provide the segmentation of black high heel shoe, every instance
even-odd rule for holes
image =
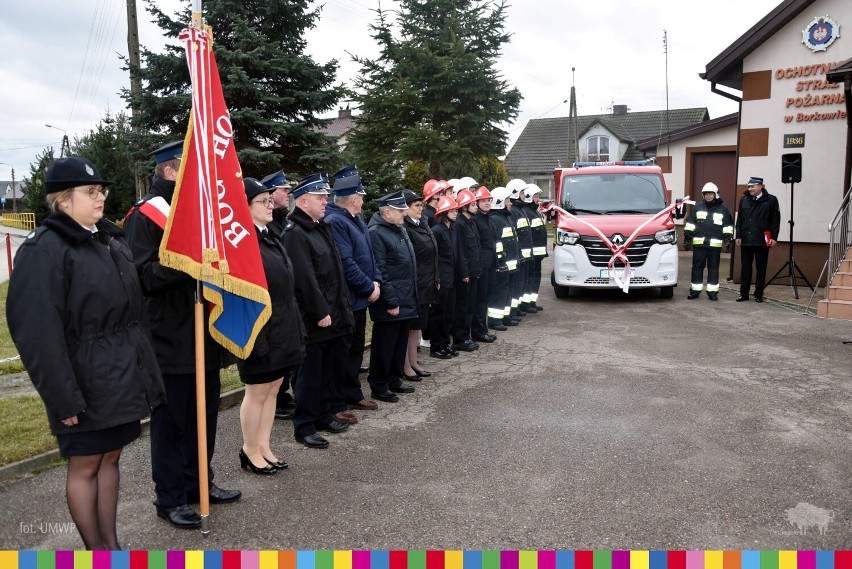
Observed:
[[[430,377],[432,374],[431,372],[424,370],[418,370],[414,369],[416,375],[422,378],[426,377]]]
[[[277,468],[270,466],[260,468],[254,465],[244,451],[241,448],[239,452],[240,463],[242,468],[248,470],[257,475],[273,475],[277,473]]]
[[[264,460],[272,467],[278,470],[288,469],[288,463],[284,461],[280,460],[276,460],[275,462],[271,461],[264,456]]]

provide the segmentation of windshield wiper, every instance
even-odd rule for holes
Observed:
[[[611,210],[606,213],[611,214],[643,214],[647,212],[636,210],[631,210],[625,209],[623,210]]]
[[[568,212],[575,213],[585,213],[598,215],[602,215],[604,213],[600,211],[586,209],[576,208],[566,208]]]

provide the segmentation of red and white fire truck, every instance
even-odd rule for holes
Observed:
[[[625,161],[621,162],[590,162],[576,163],[570,168],[555,169],[555,189],[554,210],[559,209],[555,214],[554,268],[550,278],[557,298],[567,298],[571,288],[606,289],[610,288],[633,289],[660,287],[660,298],[672,299],[678,276],[678,255],[676,231],[673,219],[670,193],[667,189],[661,169],[647,161]]]

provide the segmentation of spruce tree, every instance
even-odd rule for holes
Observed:
[[[26,211],[34,213],[36,220],[36,226],[39,226],[50,213],[48,209],[46,200],[45,181],[48,166],[55,160],[54,149],[49,147],[36,157],[36,161],[30,164],[30,174],[25,180],[25,189],[23,199]]]
[[[356,81],[354,97],[361,109],[356,129],[349,138],[350,148],[361,166],[387,189],[399,182],[400,173],[410,161],[421,161],[428,164],[428,178],[445,179],[467,175],[477,178],[480,157],[494,158],[505,153],[508,134],[498,126],[517,117],[521,94],[503,78],[495,67],[503,46],[511,37],[505,30],[506,1],[466,0],[400,0],[394,23],[388,11],[378,10],[377,22],[370,27],[381,52],[375,59],[355,58],[361,67],[361,74]]]
[[[308,174],[319,169],[332,169],[342,164],[334,139],[317,131],[328,122],[317,117],[334,108],[340,92],[334,85],[337,60],[320,65],[304,52],[306,47],[305,32],[316,25],[320,8],[311,9],[309,0],[204,0],[203,17],[213,30],[214,49],[224,93],[234,127],[236,148],[245,175],[259,177],[280,168],[289,173]],[[141,50],[143,64],[138,72],[143,82],[142,94],[135,99],[127,89],[121,93],[135,111],[134,122],[143,129],[161,135],[160,140],[183,139],[188,122],[190,107],[190,82],[183,45],[166,46],[165,53],[154,53],[146,49]],[[175,39],[190,20],[190,2],[177,19],[164,14],[152,0],[147,0],[147,9],[166,37]]]

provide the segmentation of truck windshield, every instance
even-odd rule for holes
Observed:
[[[667,204],[660,176],[653,174],[619,173],[568,175],[563,180],[561,196],[562,207],[572,213],[582,214],[592,211],[601,214],[627,213],[648,214],[656,213],[665,208]]]

